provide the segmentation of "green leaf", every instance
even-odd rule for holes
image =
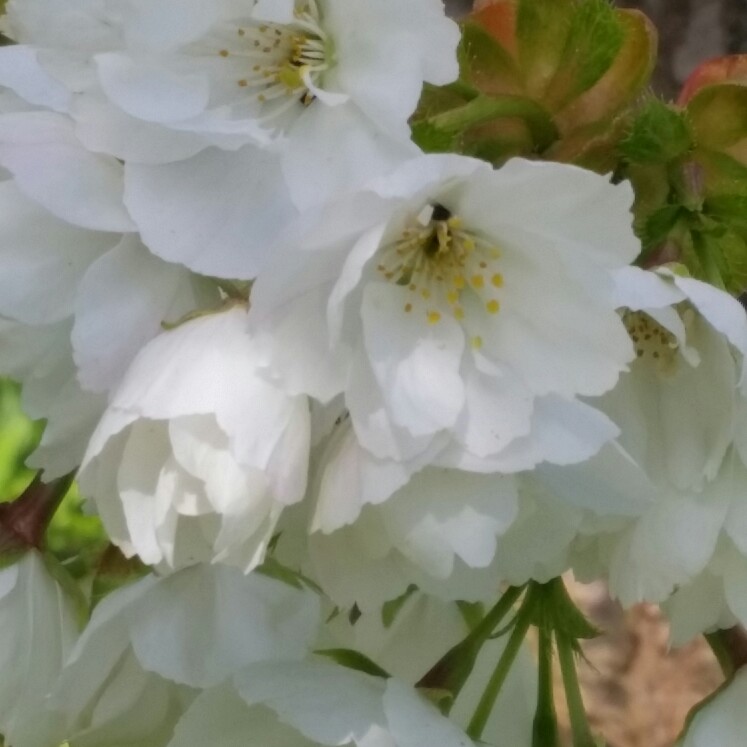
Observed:
[[[689,152],[693,146],[693,140],[689,125],[685,114],[676,110],[657,100],[652,100],[643,108],[634,121],[629,134],[621,144],[620,148],[624,157],[631,162],[642,164],[665,164]]]
[[[331,659],[336,663],[347,668],[362,672],[372,676],[389,679],[391,675],[365,655],[357,651],[350,649],[339,648],[337,649],[328,649],[318,650],[313,653]]]

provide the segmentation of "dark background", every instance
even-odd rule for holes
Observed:
[[[646,13],[654,22],[660,33],[660,49],[659,64],[654,76],[653,84],[655,91],[668,98],[674,97],[685,78],[700,61],[728,53],[747,52],[747,0],[619,0],[615,4],[620,7],[637,8]],[[472,0],[446,0],[447,8],[452,15],[458,16],[468,11]]]

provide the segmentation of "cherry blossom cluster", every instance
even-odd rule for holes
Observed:
[[[641,268],[631,183],[569,164],[514,158],[500,166],[456,153],[425,153],[412,141],[410,122],[424,87],[457,81],[459,28],[433,0],[9,0],[3,29],[15,43],[0,51],[0,373],[22,381],[24,409],[47,426],[30,463],[50,481],[77,471],[79,488],[123,555],[150,567],[148,575],[107,595],[89,617],[34,549],[0,572],[1,668],[0,691],[0,729],[9,747],[354,745],[360,747],[530,746],[537,674],[528,651],[520,651],[485,725],[470,721],[506,641],[490,639],[448,710],[427,687],[413,687],[474,628],[465,609],[490,609],[506,589],[548,583],[570,569],[582,580],[604,579],[621,603],[660,602],[671,619],[674,642],[747,621],[747,319],[737,299],[671,264]],[[732,747],[736,711],[719,699],[694,720],[686,747]]]

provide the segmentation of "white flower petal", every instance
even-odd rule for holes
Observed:
[[[304,112],[293,126],[283,150],[282,168],[294,203],[301,210],[317,207],[333,197],[342,195],[345,191],[361,187],[375,177],[391,171],[403,161],[418,154],[418,148],[408,140],[403,141],[375,128],[352,102],[329,107],[319,102]]]
[[[386,723],[382,706],[383,680],[321,661],[313,661],[280,663],[270,662],[249,666],[234,678],[239,693],[249,704],[266,706],[276,712],[281,721],[292,726],[314,742],[326,745],[345,745],[352,741],[359,742],[374,725],[385,729]]]
[[[78,228],[59,220],[23,195],[12,181],[0,183],[0,221],[3,227],[3,239],[0,249],[3,270],[0,274],[0,314],[30,324],[44,324],[60,321],[72,314],[79,282],[91,263],[117,243],[118,236]]]
[[[285,197],[285,188],[275,155],[247,146],[234,154],[210,148],[189,160],[160,166],[128,165],[125,178],[125,201],[140,230],[145,244],[156,254],[165,260],[184,264],[194,271],[213,276],[243,279],[254,278],[268,261],[278,234],[294,216],[295,212]]]
[[[176,682],[202,688],[216,685],[246,665],[270,659],[274,661],[299,659],[305,656],[313,642],[319,615],[318,599],[312,592],[302,591],[259,575],[245,576],[237,570],[216,566],[196,566],[164,579],[140,603],[130,622],[130,632],[133,649],[143,667]]]
[[[168,264],[155,257],[133,236],[126,236],[119,245],[92,264],[82,281],[77,295],[75,321],[72,337],[81,385],[93,391],[112,390],[131,361],[144,345],[162,330],[162,321],[175,321],[189,311],[199,308],[190,273],[182,267]],[[118,335],[112,335],[112,329],[118,330]]]
[[[230,684],[206,690],[200,694],[179,722],[167,747],[203,747],[207,744],[219,747],[316,747],[318,743],[307,740],[292,728],[280,723],[272,712],[262,707],[250,707]]]
[[[728,685],[696,712],[681,742],[681,747],[740,747],[744,742],[744,735],[747,728],[747,711],[744,707],[744,702],[747,697],[747,670],[741,670]]]
[[[206,75],[179,73],[168,69],[157,59],[140,58],[136,60],[123,53],[112,52],[95,56],[95,60],[102,89],[109,99],[130,116],[148,121],[165,123],[182,120],[197,116],[205,110],[209,101],[209,83]]]
[[[366,348],[371,360],[373,372],[385,398],[390,417],[399,426],[408,430],[415,436],[430,434],[453,425],[464,403],[464,387],[459,371],[464,345],[464,336],[458,324],[454,320],[444,319],[429,328],[423,320],[401,314],[402,295],[397,287],[382,283],[373,283],[366,286],[361,311]]]
[[[48,74],[38,63],[36,50],[29,46],[19,45],[3,46],[0,50],[0,85],[9,88],[31,104],[62,112],[68,111],[71,97],[70,92],[62,85]]]
[[[392,735],[398,747],[432,747],[437,744],[441,747],[474,747],[474,743],[452,722],[441,715],[434,706],[413,690],[405,686],[399,681],[391,679],[387,683],[383,699],[384,709]]]
[[[123,204],[122,166],[113,158],[88,152],[75,138],[72,122],[61,115],[50,112],[31,112],[0,115],[0,163],[12,173],[20,189],[60,219],[89,229],[111,231],[133,231],[133,224]]]

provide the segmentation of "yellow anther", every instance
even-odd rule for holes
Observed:
[[[497,273],[492,276],[491,281],[492,285],[497,288],[503,287],[504,283],[504,279],[501,273]]]
[[[486,308],[489,313],[493,314],[497,314],[500,310],[500,302],[494,299],[486,303]]]
[[[432,311],[427,313],[428,324],[434,325],[438,323],[441,319],[441,314],[436,311]]]
[[[448,228],[454,230],[458,230],[462,228],[464,224],[462,219],[457,216],[452,216],[447,222]]]

